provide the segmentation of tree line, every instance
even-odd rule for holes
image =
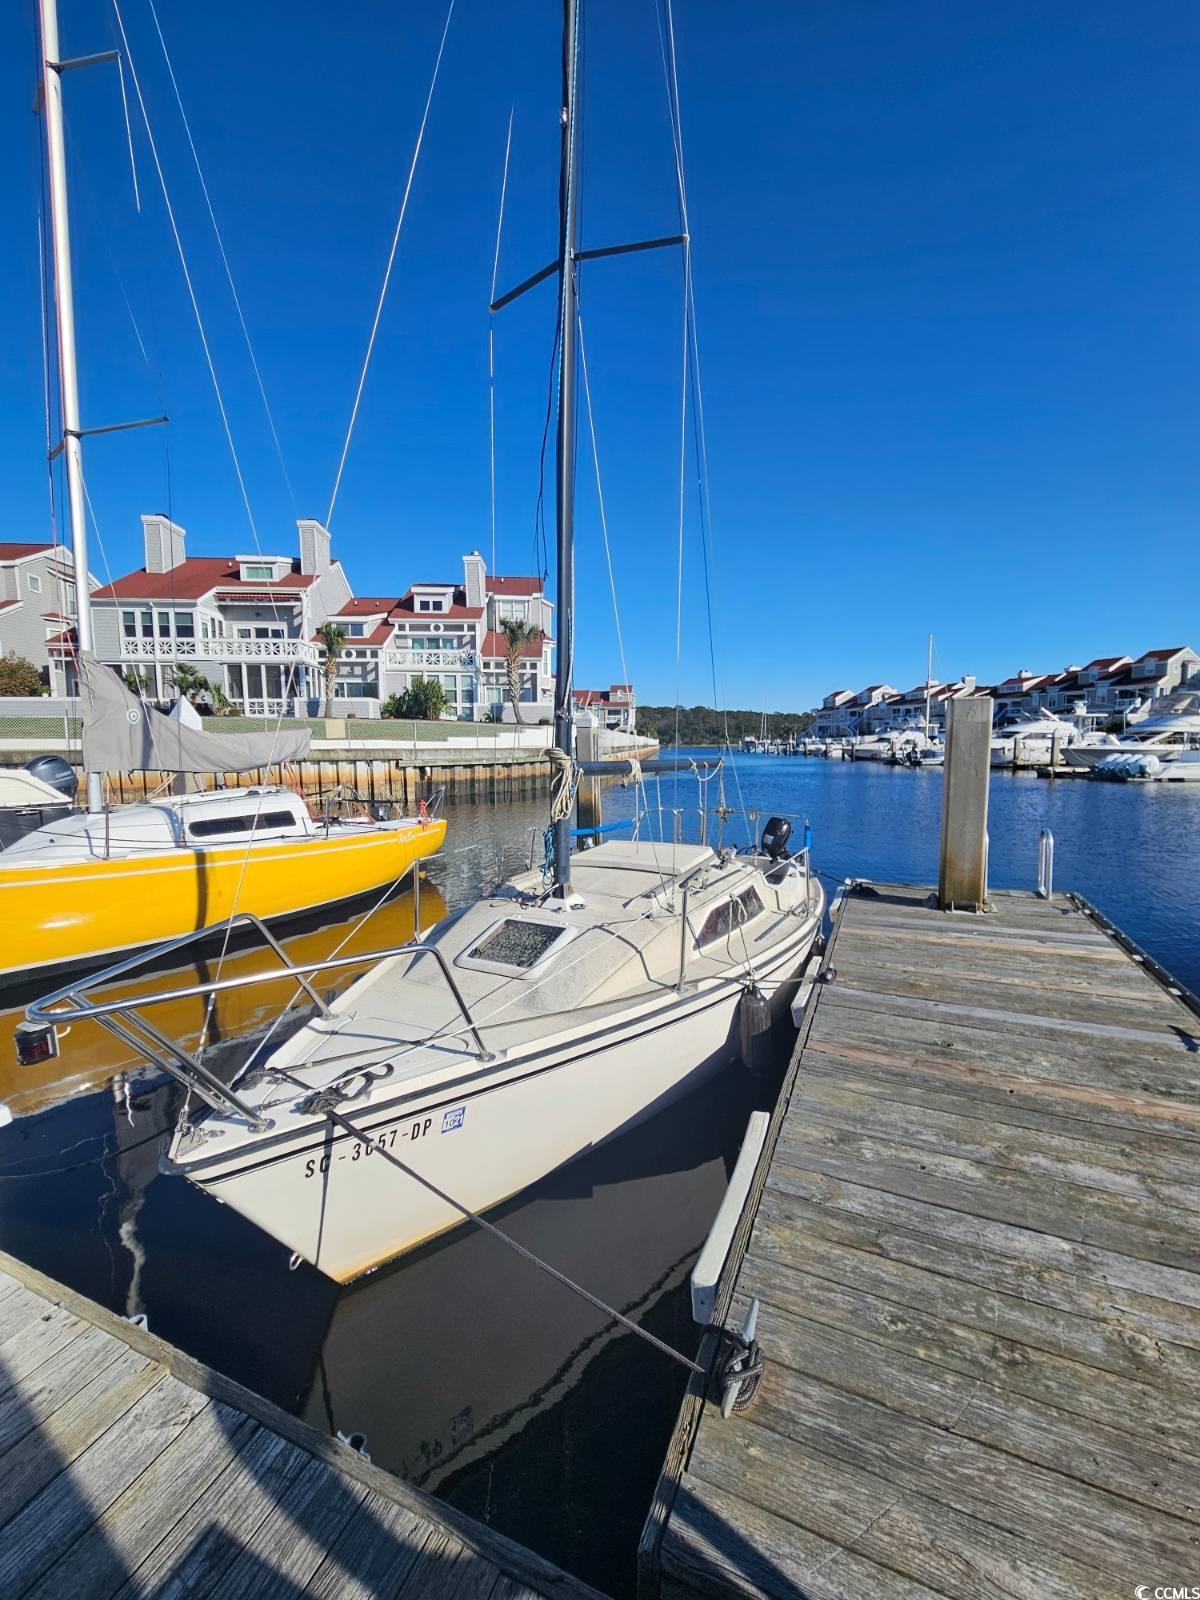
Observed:
[[[763,731],[763,712],[759,710],[719,710],[704,706],[682,707],[641,705],[637,706],[636,723],[638,732],[666,746],[675,744],[677,721],[679,742],[682,746],[720,746],[727,741],[736,746],[746,734],[758,737]],[[795,733],[801,733],[813,723],[814,717],[811,711],[798,712],[770,712],[765,715],[765,734],[769,739],[785,739]]]

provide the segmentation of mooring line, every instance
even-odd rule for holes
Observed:
[[[692,1372],[707,1377],[707,1369],[660,1339],[602,1300],[467,1206],[447,1194],[429,1179],[413,1169],[388,1150],[383,1149],[339,1112],[329,1107],[322,1107],[324,1116],[410,1177],[415,1179],[441,1200],[577,1295],[651,1345]]]

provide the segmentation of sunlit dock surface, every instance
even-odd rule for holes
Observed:
[[[669,1596],[911,1600],[988,1595],[1109,1600],[1138,1586],[1195,1582],[1200,1536],[1200,1025],[1193,1000],[1079,901],[995,893],[990,914],[944,914],[931,907],[929,890],[878,885],[844,900],[799,1044],[789,1100],[765,1152],[723,1288],[735,1324],[755,1296],[767,1371],[751,1409],[726,1421],[692,1386],[683,1408],[641,1550],[642,1593]]]
[[[0,1253],[0,1595],[54,1600],[177,1595],[297,1600],[301,1595],[341,1600],[424,1600],[451,1595],[470,1600],[599,1599],[595,1592],[531,1552],[375,1467],[354,1450],[301,1422],[154,1337]]]

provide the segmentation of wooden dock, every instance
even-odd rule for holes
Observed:
[[[718,1300],[737,1323],[755,1295],[767,1371],[752,1409],[725,1422],[694,1386],[686,1399],[641,1547],[642,1595],[828,1600],[1015,1599],[1114,1600],[1144,1586],[1200,1584],[1200,1020],[1189,997],[1078,900],[996,893],[990,914],[940,914],[924,889],[877,886],[843,900],[781,1103]]]
[[[604,1600],[594,1591],[523,1548],[374,1467],[360,1455],[187,1357],[180,1351],[0,1253],[0,1594],[7,1600],[93,1600],[220,1596],[224,1600],[435,1600],[533,1600],[536,1596]]]

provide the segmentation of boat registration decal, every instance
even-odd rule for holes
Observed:
[[[460,1105],[444,1112],[442,1120],[441,1130],[443,1134],[461,1129],[465,1121],[466,1105]]]
[[[347,1148],[308,1159],[305,1163],[304,1176],[310,1178],[328,1173],[333,1160],[357,1162],[379,1151],[384,1151],[392,1147],[399,1141],[408,1140],[414,1142],[430,1133],[433,1120],[432,1116],[424,1116],[408,1124],[387,1128],[366,1138],[354,1138]],[[456,1108],[465,1116],[465,1107]]]

